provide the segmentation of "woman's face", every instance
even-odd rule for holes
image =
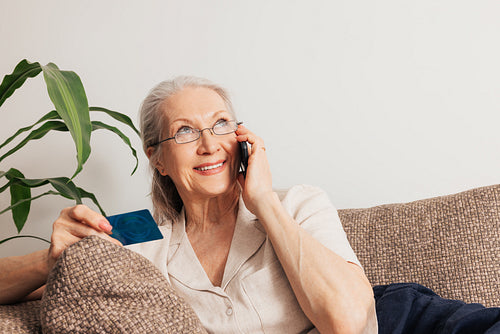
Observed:
[[[161,174],[170,176],[183,200],[190,200],[198,197],[205,198],[213,197],[233,191],[236,186],[239,167],[239,160],[238,145],[235,133],[220,135],[212,134],[210,130],[204,130],[198,140],[183,144],[177,144],[174,139],[163,143],[158,148],[162,150],[158,168]],[[163,138],[172,137],[180,131],[185,131],[187,127],[200,130],[213,127],[219,120],[235,120],[227,109],[223,99],[213,90],[201,87],[186,87],[163,102],[162,109],[167,110],[163,132]]]

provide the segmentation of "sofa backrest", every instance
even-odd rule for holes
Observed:
[[[364,209],[349,209],[339,210],[339,214],[352,247],[358,256],[371,283],[377,285],[401,282],[415,282],[430,288],[443,297],[471,302],[481,303],[487,306],[500,306],[500,185],[492,185],[455,194],[416,201],[409,203],[383,205]]]

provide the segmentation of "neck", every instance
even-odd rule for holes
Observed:
[[[194,231],[201,232],[206,231],[215,226],[225,225],[230,224],[234,225],[236,221],[240,191],[239,187],[237,185],[233,190],[225,194],[215,197],[195,199],[195,200],[184,201],[184,206],[186,218],[186,232],[189,233]]]

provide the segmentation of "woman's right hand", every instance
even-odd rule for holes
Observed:
[[[47,263],[49,272],[61,254],[66,248],[84,238],[91,235],[96,235],[115,244],[122,246],[121,242],[109,236],[111,233],[112,227],[104,216],[96,212],[84,205],[77,205],[72,207],[66,208],[61,211],[60,215],[53,224],[53,230],[51,238],[51,245],[48,252],[48,259]]]

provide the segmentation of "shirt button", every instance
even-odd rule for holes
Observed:
[[[226,314],[227,316],[231,316],[233,314],[233,310],[232,307],[228,307],[226,311]]]

